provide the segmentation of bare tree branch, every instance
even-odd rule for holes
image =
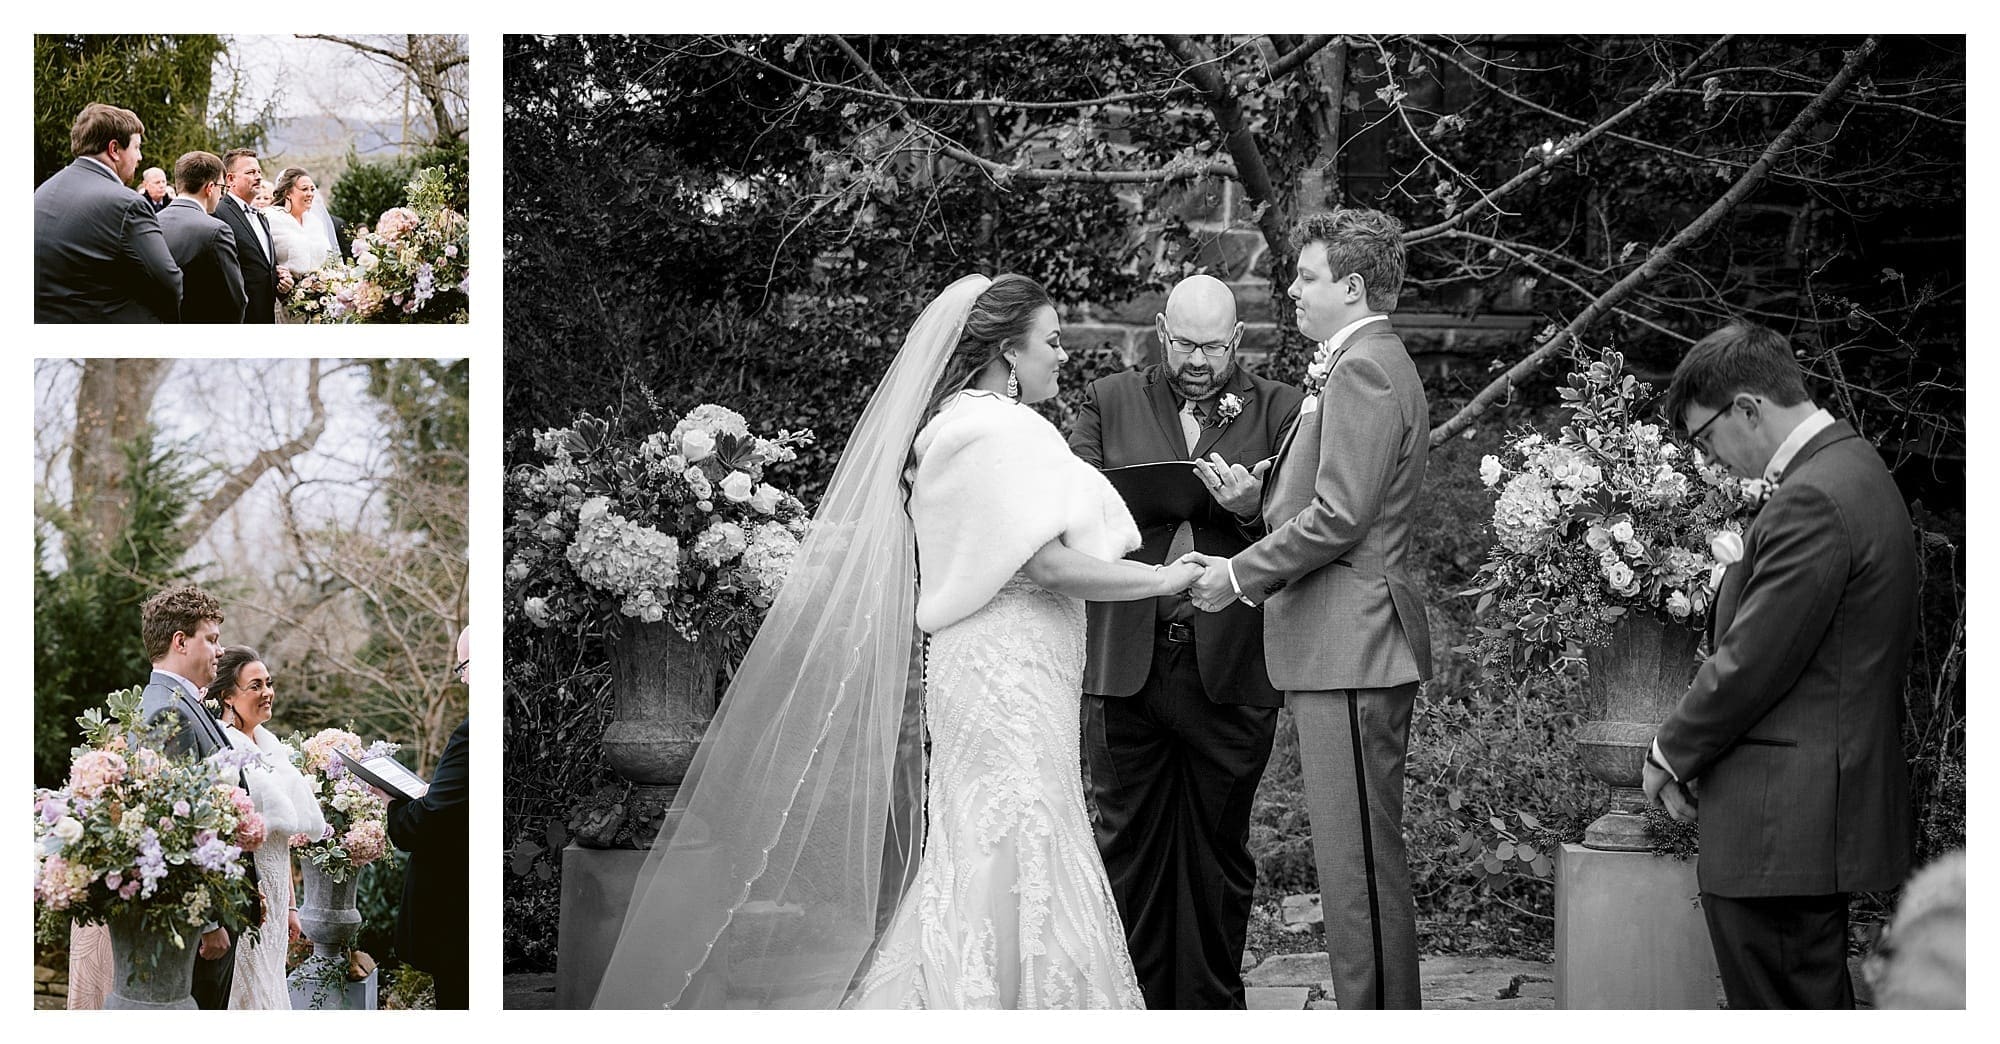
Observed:
[[[1580,334],[1616,304],[1670,263],[1683,248],[1702,238],[1727,214],[1761,184],[1765,173],[1848,87],[1879,45],[1879,37],[1869,36],[1853,51],[1848,53],[1841,68],[1825,88],[1799,112],[1744,174],[1705,211],[1649,257],[1646,262],[1595,299],[1578,316],[1484,388],[1453,416],[1431,430],[1430,443],[1434,448],[1464,430],[1495,401],[1510,393],[1514,385],[1538,370],[1553,353],[1576,342]]]
[[[326,428],[326,410],[320,393],[321,359],[310,359],[308,363],[307,396],[311,411],[309,421],[300,434],[277,447],[260,451],[248,464],[227,476],[221,485],[194,510],[182,525],[193,534],[205,532],[219,518],[268,471],[288,465],[291,460],[311,449]]]
[[[1278,196],[1257,141],[1238,99],[1222,80],[1207,49],[1186,36],[1162,35],[1170,51],[1189,66],[1184,73],[1198,88],[1224,139],[1224,145],[1235,162],[1235,169],[1249,200],[1256,208],[1256,222],[1269,248],[1277,255],[1284,252],[1288,216],[1280,210]]]

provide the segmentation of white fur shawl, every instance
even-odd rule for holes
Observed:
[[[920,587],[915,620],[923,632],[934,633],[979,610],[1044,545],[1058,537],[1069,548],[1109,562],[1140,545],[1140,536],[1125,504],[1103,476],[1072,453],[1057,429],[1033,410],[996,396],[964,393],[951,402],[919,433],[914,447],[919,460],[910,503],[919,551]]]
[[[241,749],[256,749],[263,755],[261,762],[245,765],[244,774],[253,802],[264,819],[270,836],[276,838],[302,833],[316,838],[324,831],[326,824],[311,782],[295,767],[290,758],[291,749],[261,725],[254,730],[254,739],[231,727],[224,730],[232,746]]]

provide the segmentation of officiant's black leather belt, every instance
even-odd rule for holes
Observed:
[[[1191,643],[1196,639],[1191,624],[1178,621],[1162,623],[1159,629],[1159,635],[1167,641],[1178,644]]]

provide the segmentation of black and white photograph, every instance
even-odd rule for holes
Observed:
[[[744,35],[504,37],[504,1003],[507,1008],[1838,1009],[1966,1006],[1966,38],[1904,35]]]

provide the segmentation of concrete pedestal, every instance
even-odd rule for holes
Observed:
[[[644,850],[587,848],[571,843],[563,851],[555,1007],[561,1009],[588,1009],[610,959],[634,891],[637,879],[648,853]]]
[[[1646,853],[1601,851],[1566,843],[1558,855],[1556,885],[1556,1002],[1560,1009],[1714,1009],[1721,997],[1717,968],[1698,898],[1694,863]]]
[[[324,958],[313,957],[309,959],[287,977],[291,1009],[296,1010],[315,1009],[314,1000],[318,998],[317,1010],[379,1010],[378,971],[371,970],[364,980],[346,982],[343,990],[326,992],[314,979],[315,969],[313,962]]]

